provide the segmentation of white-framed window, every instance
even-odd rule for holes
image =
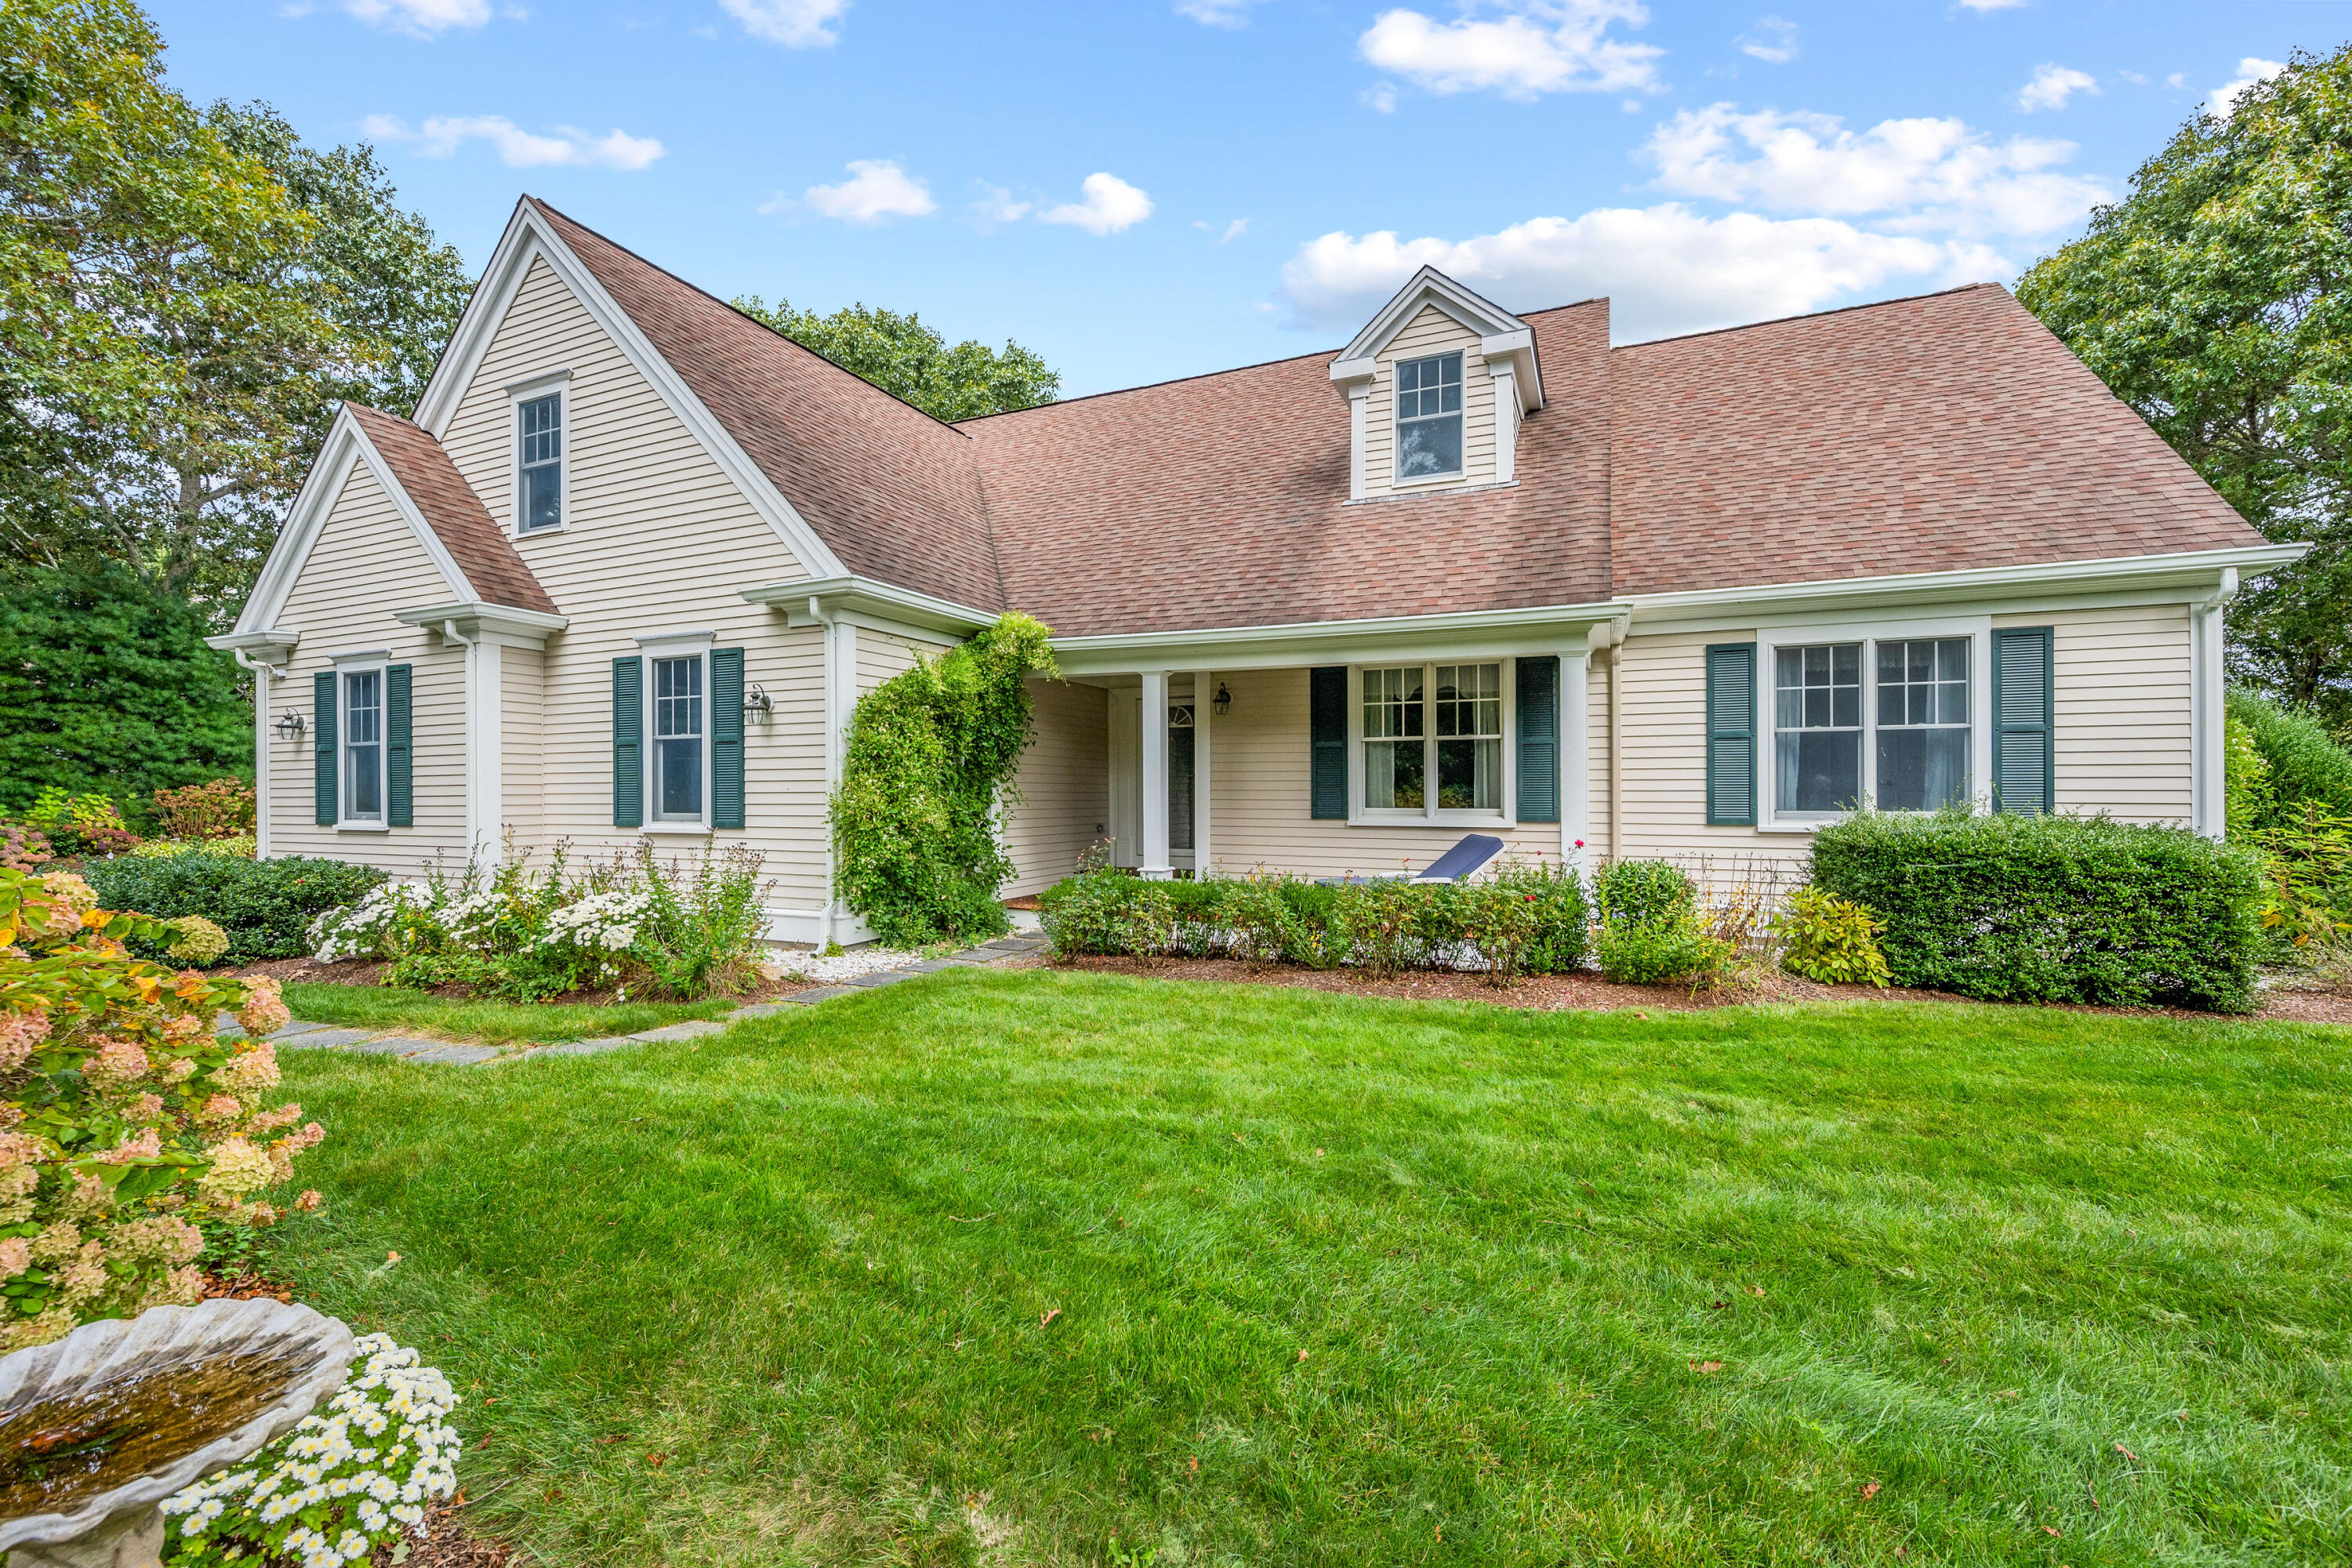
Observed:
[[[569,372],[563,370],[509,384],[514,447],[514,531],[518,536],[558,531],[569,524],[570,413]]]
[[[1766,826],[1800,830],[1839,819],[1860,806],[1889,811],[1928,811],[1979,802],[1989,795],[1990,729],[1989,719],[1990,627],[1986,616],[1880,625],[1769,628],[1759,634],[1759,711],[1769,718],[1769,740],[1760,758]]]
[[[386,826],[386,780],[385,666],[377,664],[339,666],[336,672],[340,712],[338,721],[340,826],[375,827]]]
[[[1401,362],[1396,366],[1395,480],[1399,482],[1459,477],[1464,470],[1463,354],[1457,352]]]
[[[651,657],[647,661],[652,721],[649,793],[654,823],[698,825],[706,822],[709,790],[707,656],[702,650],[684,654]]]
[[[1506,744],[1513,691],[1512,660],[1377,664],[1356,668],[1351,718],[1350,821],[1498,823],[1506,820],[1513,796],[1512,748]]]

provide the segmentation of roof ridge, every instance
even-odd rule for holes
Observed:
[[[1816,310],[1797,312],[1779,317],[1612,346],[1611,353],[1614,353],[1666,343],[1748,331],[1796,321],[1812,320],[1984,289],[2001,289],[2000,284],[1987,279],[1946,289]]]
[[[541,199],[526,194],[523,198],[603,242],[626,257],[848,376],[862,386],[915,412],[946,430],[969,438],[953,422],[946,421],[834,360],[828,356],[648,258]]]

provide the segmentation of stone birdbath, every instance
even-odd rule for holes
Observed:
[[[349,1327],[307,1307],[258,1299],[150,1309],[134,1319],[89,1322],[54,1342],[0,1357],[0,1542],[8,1568],[157,1568],[164,1540],[161,1502],[190,1484],[245,1458],[295,1424],[341,1384],[355,1349]]]

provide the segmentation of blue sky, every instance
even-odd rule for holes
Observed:
[[[918,311],[952,337],[1022,341],[1063,370],[1066,393],[1090,392],[1335,347],[1417,265],[1430,260],[1515,310],[1610,294],[1621,342],[1995,279],[2004,281],[2060,242],[2197,108],[2304,48],[2325,54],[2352,37],[2352,3],[2165,0],[1821,3],[1817,0],[1139,0],[1061,5],[824,0],[158,0],[173,81],[191,97],[268,100],[315,142],[373,140],[410,204],[478,267],[525,189],[723,298],[751,291],[825,310],[856,300]]]

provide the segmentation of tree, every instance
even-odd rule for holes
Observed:
[[[2200,113],[2134,174],[2126,198],[2094,212],[2086,235],[2036,265],[2021,280],[2018,296],[2268,539],[2316,542],[2309,557],[2251,587],[2231,612],[2234,676],[2340,721],[2352,716],[2352,46],[2325,58],[2299,53],[2283,76],[2243,92],[2226,117]]]
[[[758,295],[735,300],[738,310],[937,418],[950,422],[1048,404],[1058,397],[1060,378],[1036,353],[1008,340],[1000,352],[971,340],[950,347],[940,333],[921,322],[919,316],[856,304],[826,316],[793,309],[782,299],[771,310]]]
[[[223,609],[243,594],[341,396],[412,402],[462,303],[462,268],[416,219],[400,212],[368,148],[314,153],[266,107],[193,109],[163,81],[161,39],[129,0],[10,0],[0,14],[0,535],[15,565],[122,563],[150,581]]]
[[[22,812],[46,786],[107,794],[134,816],[143,816],[153,791],[228,776],[253,778],[252,710],[232,658],[205,646],[205,618],[196,607],[112,563],[92,570],[37,568],[0,580],[0,812]]]

